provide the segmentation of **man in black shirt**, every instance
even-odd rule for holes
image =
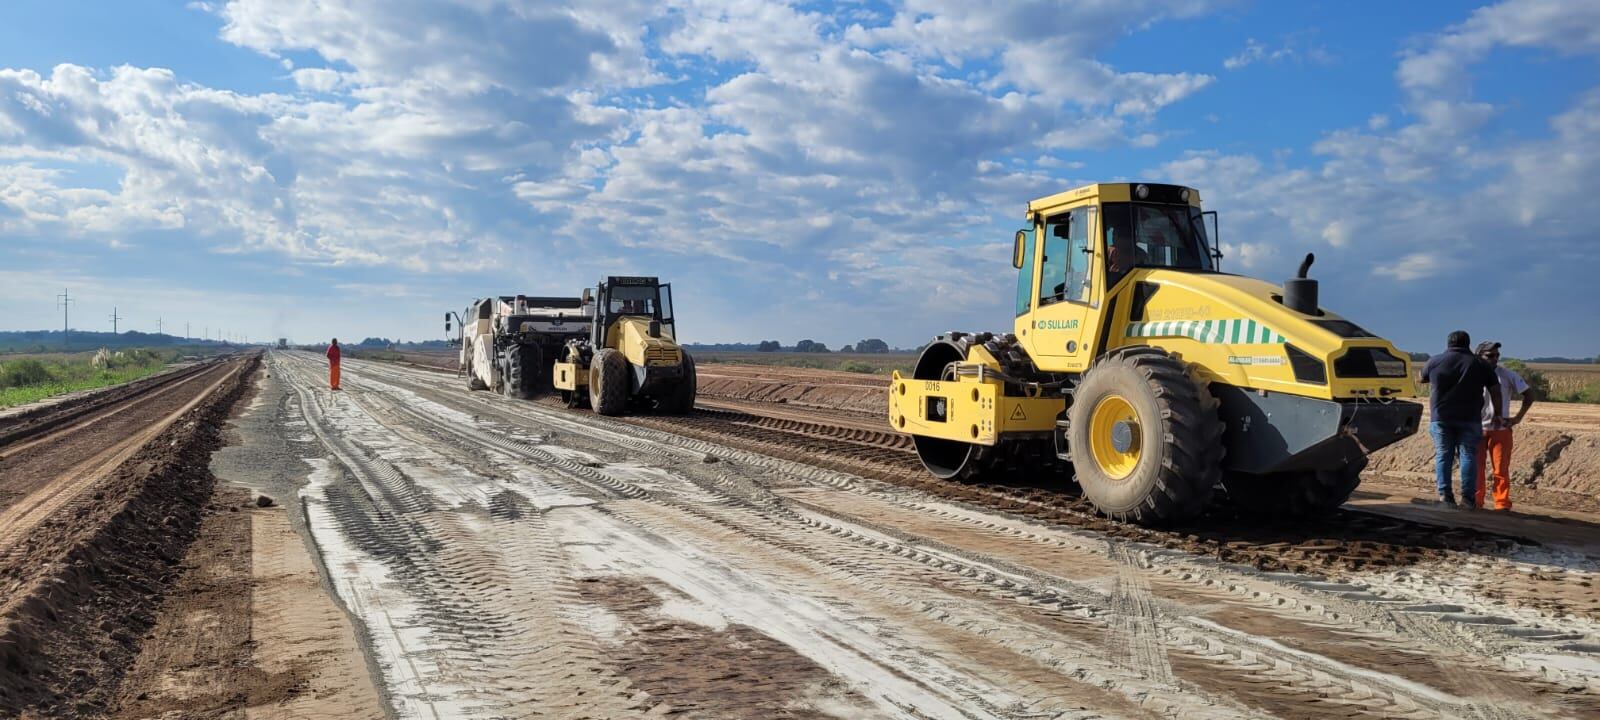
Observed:
[[[1498,379],[1490,366],[1469,350],[1470,338],[1466,332],[1457,330],[1448,336],[1446,352],[1429,358],[1418,379],[1431,388],[1430,402],[1431,430],[1436,452],[1435,476],[1439,502],[1456,505],[1450,482],[1450,475],[1459,454],[1461,471],[1461,509],[1473,509],[1482,438],[1482,398],[1486,389],[1492,399],[1494,427],[1500,425],[1503,404]]]

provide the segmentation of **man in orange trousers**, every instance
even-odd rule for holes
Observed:
[[[1501,342],[1486,341],[1479,344],[1476,350],[1477,355],[1494,369],[1501,388],[1501,416],[1505,420],[1495,423],[1491,399],[1485,394],[1482,414],[1483,432],[1475,502],[1477,507],[1485,507],[1486,468],[1493,484],[1491,495],[1494,502],[1493,509],[1505,511],[1513,508],[1510,493],[1510,464],[1513,442],[1513,428],[1524,418],[1534,401],[1534,392],[1521,376],[1499,364]],[[1514,416],[1509,413],[1509,405],[1512,397],[1522,397],[1520,408]]]
[[[340,366],[341,352],[336,338],[334,338],[326,353],[329,363],[330,381],[329,379],[331,389],[335,391],[339,390],[340,376]]]

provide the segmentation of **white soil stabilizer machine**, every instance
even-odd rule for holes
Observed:
[[[693,409],[696,393],[696,376],[693,358],[677,341],[670,284],[661,284],[656,277],[611,277],[598,285],[587,337],[569,340],[553,370],[553,385],[570,408],[588,404],[600,415],[619,415],[631,407],[681,415]]]
[[[460,315],[446,312],[446,332],[450,333],[452,314],[461,323],[459,369],[466,375],[469,389],[497,391],[511,397],[531,398],[549,387],[552,365],[569,340],[589,335],[594,306],[584,298],[515,295],[480,299]]]

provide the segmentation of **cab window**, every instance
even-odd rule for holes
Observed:
[[[1040,304],[1045,305],[1066,300],[1084,303],[1088,300],[1088,268],[1091,257],[1085,250],[1088,246],[1089,208],[1084,207],[1047,219],[1045,227],[1044,252],[1039,293]]]
[[[1135,267],[1157,267],[1178,269],[1213,270],[1202,225],[1194,220],[1193,211],[1189,206],[1145,203],[1105,203],[1102,220],[1107,257],[1107,285],[1113,285]]]
[[[1033,297],[1032,290],[1033,271],[1035,264],[1034,260],[1035,230],[1029,229],[1024,231],[1023,263],[1019,271],[1016,298],[1016,315],[1020,316],[1030,311]]]

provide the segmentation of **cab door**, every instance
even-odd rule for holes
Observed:
[[[1043,370],[1061,372],[1082,372],[1092,357],[1092,341],[1101,289],[1094,280],[1097,211],[1094,205],[1085,205],[1045,217],[1040,232],[1036,307],[1030,329],[1032,354]]]
[[[659,290],[660,294],[659,306],[660,312],[660,321],[663,335],[676,341],[676,332],[670,283],[661,285]]]

